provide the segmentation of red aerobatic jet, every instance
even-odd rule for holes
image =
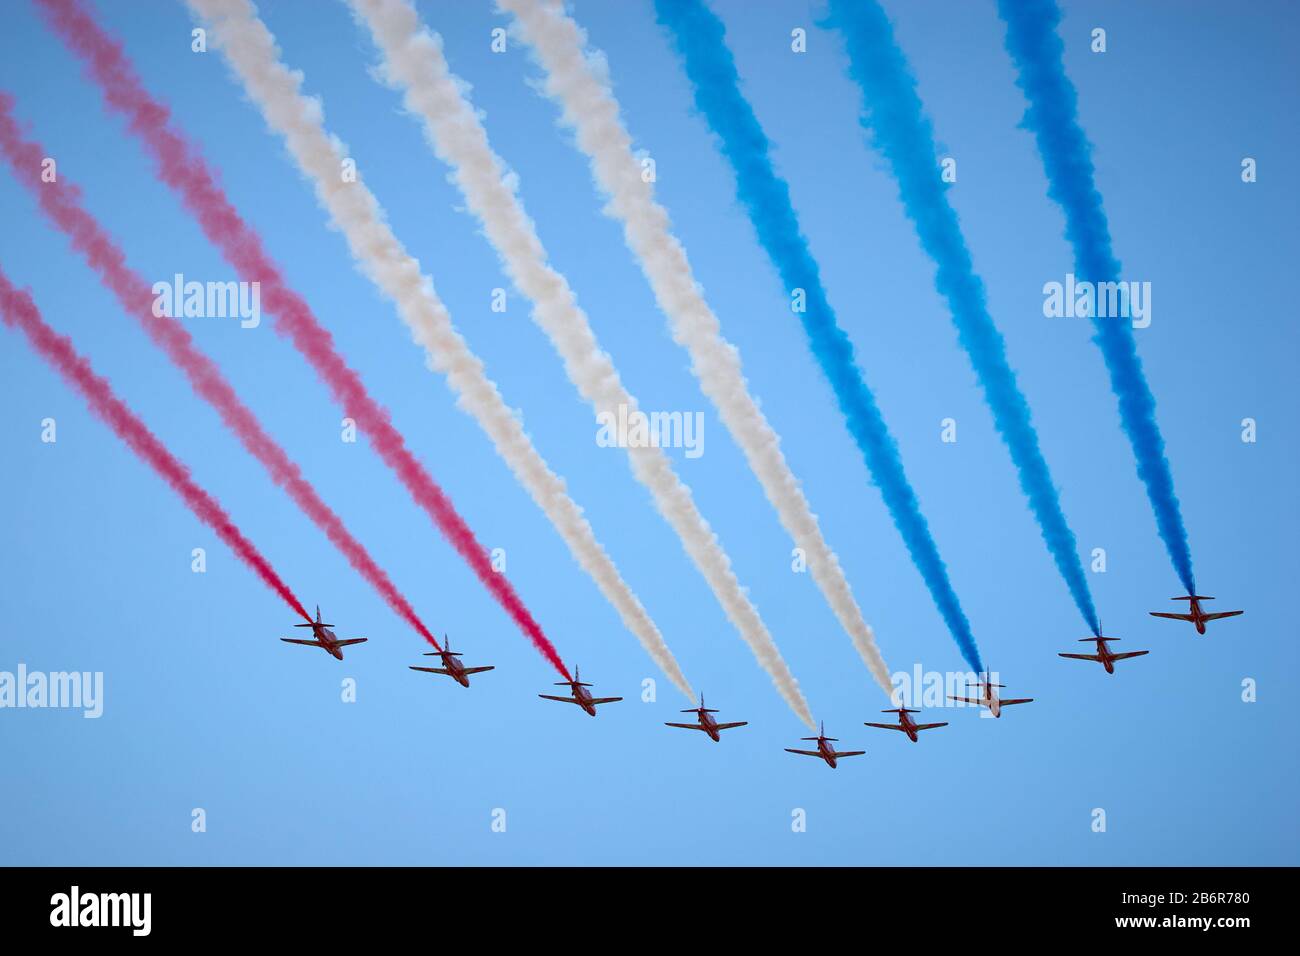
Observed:
[[[949,699],[987,707],[995,718],[1000,717],[1003,706],[1033,702],[1033,698],[1019,699],[999,699],[993,688],[1000,688],[1005,686],[1000,684],[990,684],[985,678],[977,681],[976,688],[979,694],[979,698],[971,698],[950,696]]]
[[[916,724],[909,715],[920,711],[903,708],[883,710],[882,713],[895,713],[899,715],[899,723],[893,724],[866,722],[865,726],[876,728],[897,730],[905,733],[912,742],[918,742],[917,731],[947,726],[947,722]]]
[[[1080,639],[1080,642],[1096,642],[1096,654],[1079,654],[1061,653],[1057,655],[1065,658],[1100,662],[1108,673],[1113,674],[1115,661],[1146,655],[1150,652],[1145,650],[1115,654],[1108,646],[1108,642],[1119,639],[1099,636]]]
[[[440,651],[428,652],[422,656],[437,656],[441,658],[444,667],[439,668],[410,666],[411,670],[449,676],[462,686],[467,688],[471,685],[467,677],[471,675],[493,670],[495,666],[486,666],[466,667],[457,659],[463,655],[451,651],[446,635],[444,635],[444,649]]]
[[[1205,613],[1201,606],[1200,602],[1215,599],[1210,597],[1191,594],[1174,598],[1170,600],[1190,602],[1189,613],[1183,614],[1160,612],[1149,612],[1152,616],[1189,622],[1193,623],[1198,633],[1202,635],[1206,633],[1205,623],[1211,621],[1243,614],[1242,610],[1212,613]]]
[[[837,759],[850,756],[863,755],[866,751],[852,751],[840,752],[833,749],[828,743],[837,741],[837,738],[829,738],[824,735],[824,722],[822,722],[820,734],[816,737],[800,738],[805,741],[817,741],[817,750],[804,750],[788,748],[784,748],[787,752],[815,757],[822,759],[833,769],[837,767]]]
[[[555,686],[566,686],[571,688],[574,696],[568,697],[562,697],[542,694],[538,696],[544,699],[575,704],[582,708],[589,715],[594,717],[598,714],[595,709],[597,705],[613,702],[622,701],[622,697],[593,698],[586,688],[593,685],[579,681],[580,675],[576,667],[573,681],[557,682]]]
[[[747,725],[747,721],[724,723],[718,723],[711,715],[719,711],[705,708],[702,694],[699,707],[680,711],[684,713],[693,713],[698,715],[698,723],[678,723],[666,722],[666,726],[677,728],[697,730],[706,733],[714,742],[720,742],[719,731]]]
[[[316,606],[316,620],[311,623],[293,625],[297,627],[309,627],[313,629],[313,639],[309,640],[300,639],[280,638],[284,642],[302,645],[319,647],[325,650],[338,660],[343,660],[342,647],[366,642],[368,638],[359,638],[339,640],[330,629],[334,625],[322,623],[320,608]]]

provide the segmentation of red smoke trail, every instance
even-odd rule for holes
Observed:
[[[80,191],[70,184],[41,182],[42,158],[49,155],[36,143],[24,141],[12,114],[13,98],[0,92],[0,149],[10,162],[18,179],[32,191],[46,214],[65,232],[126,310],[142,322],[149,335],[186,374],[195,390],[215,407],[225,422],[308,516],[325,532],[354,568],[380,593],[384,600],[436,649],[437,641],[384,572],[303,477],[299,468],[263,429],[254,415],[239,399],[216,365],[195,346],[190,335],[178,320],[154,315],[151,284],[125,264],[125,255],[80,203]]]
[[[312,620],[297,598],[251,542],[247,540],[215,499],[195,483],[187,469],[113,392],[109,383],[94,373],[88,361],[77,353],[68,338],[59,335],[45,323],[30,295],[14,287],[0,268],[0,319],[25,333],[33,346],[68,382],[81,392],[92,412],[105,421],[126,444],[152,467],[181,497],[198,518],[210,527],[270,587],[306,621]]]
[[[487,553],[436,482],[407,447],[403,437],[391,423],[389,413],[372,398],[358,376],[336,351],[330,333],[321,325],[306,302],[286,284],[276,264],[264,250],[260,237],[239,215],[196,150],[171,126],[168,108],[148,95],[119,43],[103,31],[77,0],[37,0],[49,22],[70,48],[86,61],[90,76],[97,82],[108,104],[129,119],[129,129],[143,140],[158,166],[160,177],[178,193],[209,239],[245,281],[260,283],[263,306],[275,316],[274,327],[290,338],[315,369],[339,403],[367,435],[375,449],[529,639],[566,678],[570,677],[558,654],[506,578],[493,569]]]

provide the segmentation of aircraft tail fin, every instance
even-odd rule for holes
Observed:
[[[334,627],[334,625],[323,622],[319,605],[316,605],[316,617],[314,621],[310,623],[293,625],[297,627],[315,627],[319,626],[324,627]]]

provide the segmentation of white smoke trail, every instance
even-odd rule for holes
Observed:
[[[406,108],[423,120],[425,134],[435,153],[453,169],[454,178],[470,210],[477,216],[515,285],[534,305],[533,316],[563,358],[569,378],[598,414],[617,415],[621,405],[633,411],[637,403],[624,387],[610,357],[601,350],[589,322],[567,281],[548,264],[546,253],[501,161],[491,148],[485,130],[468,98],[468,86],[452,74],[441,50],[441,40],[425,30],[409,0],[348,0],[358,20],[367,26],[383,54],[385,79],[403,92]],[[758,659],[799,716],[810,719],[795,682],[755,609],[745,598],[726,555],[664,453],[659,447],[635,446],[627,448],[635,476],[646,487]]]
[[[588,157],[596,183],[610,199],[606,211],[622,223],[626,241],[637,257],[676,339],[691,355],[693,372],[747,459],[786,530],[807,555],[813,578],[880,687],[892,694],[889,672],[836,556],[823,537],[817,519],[781,451],[780,440],[748,390],[737,349],[722,337],[719,323],[697,285],[683,247],[671,230],[668,213],[654,198],[652,184],[645,181],[609,81],[603,55],[585,53],[586,34],[559,4],[532,0],[497,0],[498,6],[514,15],[518,34],[532,47],[546,74],[546,92],[562,106],[564,123],[574,128],[579,148]]]
[[[302,75],[283,66],[275,41],[248,0],[187,0],[192,10],[209,23],[215,44],[221,47],[239,79],[272,128],[285,138],[289,151],[314,186],[319,201],[343,233],[359,266],[394,303],[416,342],[425,348],[431,368],[446,375],[461,408],[471,414],[492,440],[497,451],[561,535],[573,555],[661,669],[685,695],[693,700],[695,695],[653,621],[603,549],[578,505],[567,495],[563,480],[550,470],[484,370],[484,366],[453,325],[432,284],[393,234],[373,194],[359,181],[345,182],[341,174],[347,152],[339,141],[325,133],[321,103],[300,93]]]

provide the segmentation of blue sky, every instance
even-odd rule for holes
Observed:
[[[1157,535],[1086,319],[1043,318],[1042,284],[1065,277],[1072,259],[1030,135],[1017,127],[1023,108],[993,3],[886,2],[944,151],[959,162],[953,198],[1082,550],[1105,547],[1109,570],[1089,577],[1107,631],[1151,653],[1115,674],[1054,656],[1087,633],[1045,551],[888,171],[864,143],[840,38],[817,27],[819,4],[713,2],[837,307],[887,417],[986,660],[1013,692],[1038,698],[995,722],[957,708],[926,713],[952,724],[918,743],[860,726],[887,704],[808,577],[790,572],[790,541],[697,384],[552,104],[534,90],[539,72],[519,45],[492,54],[489,31],[507,23],[486,3],[420,3],[456,72],[469,81],[496,150],[514,167],[538,231],[643,408],[705,413],[705,454],[672,454],[828,732],[867,754],[831,770],[781,751],[803,735],[616,450],[597,446],[594,420],[517,294],[503,316],[489,310],[492,289],[509,282],[397,95],[371,79],[375,53],[342,4],[283,0],[261,12],[440,295],[660,626],[690,679],[727,718],[751,721],[719,743],[661,726],[687,704],[653,666],[365,278],[218,55],[190,53],[188,13],[175,2],[95,7],[218,170],[227,190],[485,544],[506,549],[509,576],[561,651],[602,692],[627,696],[594,719],[536,698],[555,678],[366,445],[339,441],[340,409],[270,322],[250,331],[224,319],[189,320],[195,336],[429,623],[472,662],[498,665],[470,690],[410,672],[423,646],[276,488],[50,226],[7,168],[0,172],[0,262],[218,498],[307,603],[321,603],[341,635],[371,638],[344,661],[281,644],[291,615],[8,329],[1,337],[0,669],[104,671],[104,717],[54,710],[0,710],[3,861],[15,863],[788,864],[1297,864],[1295,724],[1282,678],[1297,667],[1290,587],[1297,571],[1296,330],[1288,315],[1299,209],[1284,165],[1298,149],[1290,55],[1298,38],[1295,11],[1278,2],[1242,17],[1225,4],[1068,3],[1062,33],[1125,277],[1152,282],[1153,323],[1137,333],[1190,532],[1200,589],[1248,613],[1197,638],[1190,627],[1147,617],[1179,589]],[[571,5],[607,59],[633,138],[656,159],[659,193],[894,670],[959,671],[963,666],[864,468],[745,215],[649,1]],[[65,50],[26,4],[11,4],[0,40],[0,85],[146,277],[234,278]],[[1108,30],[1108,53],[1088,52],[1092,27]],[[809,30],[808,53],[789,52],[792,28]],[[1244,156],[1258,159],[1259,182],[1240,182]],[[193,547],[208,549],[208,573],[190,572]],[[58,443],[39,441],[43,418],[58,420]],[[207,811],[207,833],[190,832],[191,809]],[[358,702],[340,702],[343,678],[357,680]],[[958,442],[939,441],[945,417],[957,419]],[[1244,417],[1258,421],[1258,442],[1240,441]],[[1258,682],[1258,702],[1241,702],[1244,679]],[[1093,808],[1106,809],[1107,832],[1091,831]],[[640,701],[644,679],[657,679],[657,701]]]

